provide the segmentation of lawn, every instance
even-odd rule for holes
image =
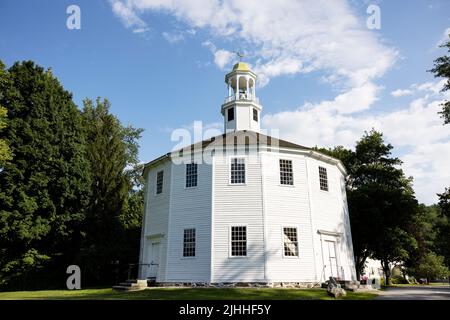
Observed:
[[[261,288],[153,288],[142,291],[130,292],[117,292],[108,287],[102,289],[62,290],[27,291],[5,292],[0,292],[0,300],[21,300],[25,299],[42,300],[102,300],[106,299],[159,300],[257,300],[312,300],[334,300],[329,297],[324,289],[283,289]],[[370,300],[376,297],[378,294],[362,292],[360,293],[347,292],[346,300]]]

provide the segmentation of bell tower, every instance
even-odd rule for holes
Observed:
[[[228,95],[221,107],[221,112],[224,118],[224,125],[225,133],[234,131],[245,130],[250,130],[256,132],[260,132],[260,115],[262,108],[256,95],[256,82],[257,76],[249,67],[247,63],[241,62],[237,62],[234,66],[232,71],[225,76],[225,82],[228,88]]]

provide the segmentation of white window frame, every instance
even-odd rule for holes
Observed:
[[[281,235],[282,257],[286,259],[299,259],[300,257],[300,249],[299,232],[299,228],[298,226],[288,225],[282,225],[281,228]],[[284,246],[285,243],[284,238],[284,228],[291,228],[296,230],[297,240],[297,256],[293,256],[285,255],[285,251]]]
[[[164,190],[164,169],[156,171],[155,178],[155,196],[159,196],[159,195],[163,194]],[[158,173],[159,173],[162,172],[162,182],[161,191],[162,192],[158,193]]]
[[[242,156],[230,156],[228,162],[229,160],[228,169],[228,173],[229,175],[228,180],[228,184],[232,186],[239,186],[246,185],[248,180],[247,179],[247,172],[248,170],[247,161],[246,157]],[[240,159],[244,160],[244,176],[245,182],[243,183],[232,183],[231,178],[232,176],[231,171],[232,173],[231,168],[233,159]]]
[[[322,193],[323,192],[329,193],[330,191],[330,186],[329,181],[330,181],[328,172],[328,168],[319,165],[318,167],[319,183],[319,189]],[[322,189],[321,185],[320,168],[321,168],[325,169],[326,175],[327,190]]]
[[[190,227],[186,227],[182,229],[182,242],[181,259],[196,259],[197,257],[197,237],[198,239],[197,228],[192,226]],[[185,245],[184,238],[184,234],[186,230],[191,230],[191,229],[195,230],[194,245],[195,255],[193,256],[184,256],[184,243]]]
[[[228,256],[232,259],[237,259],[248,258],[248,243],[249,239],[248,234],[248,225],[246,224],[230,224],[228,230],[229,228],[229,233],[228,231],[229,237],[228,242],[229,252]],[[243,255],[237,256],[232,255],[232,228],[234,227],[245,227],[246,229],[246,239],[245,243],[246,247],[246,254],[244,257]]]
[[[184,166],[184,178],[185,176],[184,183],[184,189],[194,189],[198,187],[199,181],[199,176],[198,171],[199,173],[199,167],[198,163],[194,162],[190,162],[192,163],[186,163]],[[187,182],[187,168],[188,164],[197,164],[197,170],[196,175],[197,173],[197,185],[195,186],[186,186]]]
[[[278,184],[283,187],[295,187],[294,170],[294,160],[291,158],[283,157],[285,158],[278,158],[278,174],[279,172],[278,179]],[[292,171],[292,184],[282,184],[281,181],[281,175],[280,160],[285,160],[291,161]]]

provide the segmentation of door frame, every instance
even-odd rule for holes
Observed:
[[[326,272],[325,268],[326,268],[324,253],[324,243],[325,241],[329,241],[334,242],[335,246],[336,263],[337,267],[337,272],[338,278],[340,274],[341,264],[339,245],[342,237],[342,233],[335,232],[323,230],[318,230],[317,232],[320,236],[320,242],[322,262],[322,267],[320,271],[320,277],[321,281],[326,281],[325,272]],[[328,250],[328,245],[327,248]]]
[[[151,277],[156,279],[160,276],[159,273],[161,264],[162,250],[162,246],[163,242],[164,234],[154,234],[156,235],[147,236],[146,242],[145,255],[144,253],[145,260],[144,264],[146,267],[145,278],[149,278],[152,266],[152,260],[151,262],[152,254],[152,245],[158,243],[159,245],[158,264],[156,268],[155,276]]]

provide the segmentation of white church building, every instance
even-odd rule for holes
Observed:
[[[178,283],[192,284],[255,283],[271,285],[276,284],[318,284],[332,276],[342,280],[356,280],[352,241],[345,185],[345,169],[340,161],[303,146],[263,134],[260,125],[262,107],[256,95],[257,76],[246,63],[238,62],[225,78],[228,89],[228,96],[221,107],[224,123],[224,134],[166,154],[146,164],[143,175],[145,179],[145,210],[141,237],[139,279],[153,279],[162,286]]]

